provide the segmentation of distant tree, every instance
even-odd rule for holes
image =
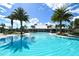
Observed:
[[[34,29],[35,29],[35,25],[31,25],[31,28]]]
[[[0,24],[1,28],[1,31],[2,33],[5,32],[5,27],[4,29],[5,25],[6,24],[1,23],[3,24]]]

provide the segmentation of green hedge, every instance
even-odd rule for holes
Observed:
[[[13,31],[5,31],[4,34],[12,34],[16,32]]]
[[[79,36],[79,29],[75,29],[74,31],[70,33],[70,34]]]

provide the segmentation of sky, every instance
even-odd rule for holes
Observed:
[[[11,26],[10,21],[11,20],[3,17],[10,15],[12,11],[15,11],[13,10],[19,7],[22,7],[27,13],[29,16],[29,21],[31,22],[27,23],[23,22],[23,26],[24,25],[30,26],[36,23],[38,23],[38,25],[43,24],[51,24],[55,25],[55,23],[50,20],[52,15],[53,15],[53,14],[56,8],[57,9],[59,7],[64,6],[62,5],[67,5],[69,10],[70,10],[70,13],[71,11],[74,16],[73,19],[70,20],[74,21],[75,18],[79,18],[79,4],[77,3],[0,3],[0,24],[4,23],[5,24],[7,25],[5,26]],[[19,27],[20,27],[20,22],[18,20],[14,20],[14,28]],[[66,23],[65,21],[64,23]]]

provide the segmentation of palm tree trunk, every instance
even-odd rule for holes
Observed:
[[[13,19],[11,19],[11,31],[13,31]],[[13,44],[13,38],[12,36],[11,43],[11,47]]]
[[[21,41],[21,48],[20,48],[22,52],[22,21],[20,21],[21,27],[20,26],[21,30],[21,37],[20,35],[21,39],[20,38]]]
[[[62,21],[60,21],[60,33],[62,33]]]
[[[13,20],[11,20],[11,29],[13,32]]]
[[[56,31],[57,33],[57,26],[55,26]]]
[[[21,25],[20,29],[21,27],[21,35],[22,33],[22,21],[20,21]]]

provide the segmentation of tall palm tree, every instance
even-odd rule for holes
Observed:
[[[15,18],[15,16],[12,12],[10,15],[5,17],[5,18],[9,18],[11,21],[11,31],[13,31],[13,21]],[[13,36],[11,40],[11,45],[13,45]]]
[[[28,21],[28,17],[27,12],[26,13],[24,9],[19,7],[20,8],[15,9],[12,13],[15,15],[14,19],[19,20],[21,25],[20,30],[21,28],[21,37],[20,35],[21,39],[21,49],[22,47],[22,39],[23,35],[22,34],[23,28],[22,23],[23,25],[23,21]]]
[[[70,18],[71,19],[73,15],[72,14],[67,8],[68,7],[59,7],[61,8],[57,8],[54,12],[54,13],[51,18],[51,20],[55,22],[59,22],[60,24],[59,23],[60,27],[60,34],[62,31],[62,22],[65,21],[70,22]]]
[[[22,23],[23,25],[22,21],[28,21],[28,17],[27,12],[26,13],[24,9],[19,7],[20,8],[15,9],[13,13],[16,17],[14,18],[20,21],[21,27],[20,26],[21,30],[21,35],[22,33]]]
[[[13,20],[15,19],[15,15],[13,13],[8,16],[4,18],[9,18],[11,21],[11,29],[13,29]]]

